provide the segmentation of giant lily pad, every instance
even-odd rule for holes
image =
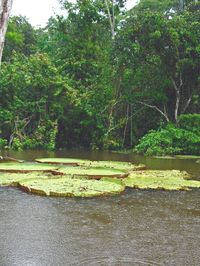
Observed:
[[[113,161],[94,161],[78,159],[68,158],[44,158],[40,159],[36,159],[36,161],[42,163],[57,164],[61,164],[73,166],[79,166],[97,168],[103,168],[101,167],[107,168],[111,168],[128,171],[133,170],[143,170],[146,168],[145,165],[141,164],[139,165],[135,165],[129,162]]]
[[[168,159],[166,160],[176,159],[174,156],[154,156],[151,158],[158,159]]]
[[[32,163],[0,163],[0,172],[7,172],[0,174],[0,186],[15,186],[20,187],[25,191],[41,195],[50,196],[69,197],[90,197],[104,195],[113,195],[121,193],[125,188],[125,186],[133,188],[146,189],[158,189],[175,190],[188,189],[193,187],[198,188],[200,187],[200,181],[189,180],[190,176],[185,172],[181,172],[176,170],[168,171],[148,170],[144,171],[140,170],[136,171],[132,164],[120,162],[112,162],[79,160],[79,162],[75,167],[63,165],[55,165]],[[92,179],[101,179],[99,180],[90,180]],[[82,166],[76,166],[80,164]]]
[[[194,159],[192,160],[200,159],[200,156],[190,155],[176,155],[175,158],[180,159]]]
[[[22,163],[25,161],[21,160],[20,160],[10,157],[7,156],[3,157],[0,156],[0,162],[3,162],[1,163],[6,162],[15,162]]]
[[[168,171],[148,170],[144,171],[132,172],[129,177],[122,180],[122,182],[125,186],[133,188],[144,189],[154,189],[175,190],[186,190],[190,188],[199,188],[200,186],[200,181],[188,180],[190,176],[186,172],[182,172],[177,170]]]
[[[39,159],[35,159],[36,162],[41,163],[56,164],[60,164],[72,166],[79,166],[83,163],[91,162],[88,160],[77,159],[71,158],[41,158]]]
[[[20,173],[40,172],[51,172],[56,170],[57,168],[54,166],[42,164],[32,163],[0,163],[0,172]]]
[[[52,174],[36,172],[32,172],[34,173],[1,173],[0,176],[0,186],[18,186],[20,181],[24,180],[39,179],[47,179],[56,178]]]
[[[116,169],[124,171],[129,171],[142,170],[146,169],[146,166],[142,164],[136,165],[133,164],[129,162],[113,161],[91,161],[87,162],[82,162],[83,167],[84,165],[88,167],[92,167],[101,168],[101,167],[108,168]]]
[[[102,177],[116,177],[120,178],[128,176],[128,174],[127,172],[116,169],[108,168],[96,168],[78,167],[60,167],[58,170],[58,172],[63,174],[75,176],[83,176],[88,177],[94,179],[99,179]]]
[[[117,184],[110,182],[98,180],[89,180],[85,179],[73,178],[69,176],[67,176],[57,179],[39,179],[23,181],[20,182],[20,187],[24,190],[28,192],[40,195],[52,196],[65,197],[92,197],[110,195],[115,195],[120,193],[124,191],[125,187],[123,185]]]

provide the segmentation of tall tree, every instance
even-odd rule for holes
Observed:
[[[3,53],[2,61],[10,61],[12,56],[14,52],[20,53],[25,55],[28,56],[35,52],[36,51],[37,37],[37,30],[34,29],[32,25],[28,22],[27,18],[22,16],[12,16],[9,20],[8,26],[5,38],[5,45]]]
[[[0,63],[1,61],[3,50],[4,45],[6,30],[7,30],[7,26],[10,13],[12,6],[13,0],[0,0]]]
[[[172,17],[168,17],[160,12],[153,12],[149,10],[127,19],[127,26],[123,28],[121,40],[117,40],[117,44],[123,41],[122,47],[129,56],[126,59],[126,69],[130,64],[130,69],[128,75],[130,92],[132,86],[134,101],[136,97],[140,98],[139,103],[145,106],[153,109],[157,111],[164,117],[166,121],[175,121],[178,125],[179,119],[179,115],[184,114],[199,93],[199,76],[200,72],[199,61],[199,27],[200,20],[198,5],[192,4],[183,12]]]

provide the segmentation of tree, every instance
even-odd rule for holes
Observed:
[[[59,120],[59,132],[59,144],[67,146],[72,145],[89,147],[94,144],[98,145],[102,140],[104,134],[107,129],[107,108],[112,98],[112,70],[110,64],[110,55],[112,47],[112,39],[110,38],[109,25],[106,13],[104,2],[98,0],[94,1],[88,0],[83,1],[77,1],[75,5],[64,1],[64,5],[68,14],[67,18],[60,17],[49,21],[48,33],[46,45],[43,38],[44,47],[45,51],[50,53],[55,63],[61,70],[63,76],[68,76],[71,81],[71,85],[74,89],[75,96],[73,104],[65,106],[63,115]]]
[[[127,0],[104,0],[108,17],[109,22],[112,36],[112,39],[115,40],[117,21],[117,19],[119,16],[121,9],[122,8],[124,7]]]
[[[67,104],[69,92],[68,80],[60,75],[58,70],[54,65],[48,55],[37,53],[28,57],[27,57],[22,54],[14,54],[11,61],[3,63],[0,72],[0,97],[1,101],[0,110],[0,138],[7,139],[9,146],[16,145],[15,141],[23,147],[42,147],[51,148],[55,143],[51,137],[55,133],[57,126],[57,120],[62,112],[63,107]]]
[[[27,18],[22,16],[14,16],[9,19],[9,21],[7,31],[5,39],[5,45],[3,54],[2,61],[7,61],[11,60],[11,59],[13,52],[24,54],[24,55],[29,56],[36,50],[37,38],[37,30],[34,29],[32,25],[28,22]]]
[[[139,103],[149,108],[156,110],[164,117],[167,122],[172,121],[178,123],[179,115],[185,113],[194,99],[195,95],[199,95],[200,57],[199,50],[200,34],[199,30],[200,26],[199,13],[198,5],[194,3],[193,5],[189,5],[188,9],[171,17],[167,16],[161,12],[153,12],[148,10],[131,17],[126,21],[126,26],[121,32],[123,41],[122,45],[127,54],[126,65],[135,70],[129,72],[129,83],[132,87],[132,98]],[[131,91],[131,87],[129,87],[129,91]]]
[[[0,62],[1,62],[3,50],[4,46],[5,36],[7,28],[8,21],[10,14],[12,6],[13,0],[0,0]]]
[[[139,4],[137,5],[135,9],[142,11],[147,10],[164,12],[165,14],[168,13],[173,14],[171,13],[181,12],[189,5],[193,3],[198,3],[198,0],[140,0]]]

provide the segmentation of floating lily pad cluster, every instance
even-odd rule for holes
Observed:
[[[155,189],[176,190],[194,188],[192,187],[200,188],[200,181],[189,180],[190,176],[186,172],[182,172],[177,170],[167,171],[159,171],[145,170],[145,165],[133,165],[132,163],[124,162],[98,161],[94,161],[66,158],[45,158],[43,159],[36,159],[36,163],[29,163],[25,162],[21,163],[0,163],[0,186],[13,186],[18,187],[27,192],[35,194],[47,196],[68,197],[91,197],[109,195],[114,195],[122,193],[126,187],[142,189]]]
[[[111,161],[94,161],[77,159],[69,158],[44,158],[42,159],[36,159],[36,162],[43,163],[51,164],[56,165],[54,164],[73,166],[87,167],[100,168],[109,168],[121,170],[142,170],[146,168],[145,165],[141,164],[142,165],[135,165],[129,162]]]
[[[153,158],[158,159],[180,159],[189,160],[193,160],[200,159],[200,156],[190,155],[176,155],[172,156],[153,156]]]
[[[149,171],[144,171],[132,172],[127,178],[123,179],[123,183],[126,187],[142,189],[153,189],[174,190],[187,190],[190,188],[200,188],[200,181],[190,180],[190,176],[189,174],[185,172],[181,172],[177,170],[167,170],[163,171],[155,170],[147,170]]]

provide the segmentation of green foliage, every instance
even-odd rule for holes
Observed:
[[[179,121],[179,126],[183,129],[190,131],[198,135],[200,135],[200,114],[184,114],[186,115],[181,115]]]
[[[110,0],[107,7],[105,1],[95,0],[77,1],[73,3],[66,0],[61,0],[62,7],[66,10],[66,16],[59,16],[50,19],[46,28],[34,29],[24,17],[12,17],[8,26],[4,53],[3,57],[4,61],[0,69],[0,138],[7,142],[0,145],[15,149],[27,149],[42,148],[51,150],[57,148],[75,148],[110,149],[115,150],[132,148],[143,135],[153,128],[157,130],[162,122],[175,123],[177,127],[173,126],[150,132],[144,141],[140,143],[142,152],[150,154],[198,153],[200,98],[200,4],[190,0],[185,1],[167,0],[142,0],[130,11],[125,10],[125,0],[115,0],[113,6]],[[183,115],[186,113],[196,113],[196,115]],[[113,30],[110,24],[110,18],[113,23]]]
[[[12,144],[12,149],[18,151],[18,150],[22,150],[23,149],[23,145],[19,139],[18,138],[14,138]]]
[[[112,138],[108,138],[106,135],[103,140],[102,138],[103,147],[101,147],[105,150],[120,150],[122,147],[122,142],[119,138],[117,139]]]
[[[36,43],[37,41],[36,36],[36,32],[32,26],[28,21],[26,17],[18,16],[13,16],[15,17],[11,17],[9,22],[8,29],[6,35],[5,48],[3,54],[3,60],[6,61],[10,61],[12,53],[16,52],[21,53],[27,56],[28,56],[33,53],[36,47]]]
[[[7,146],[7,140],[0,138],[0,150],[6,148]]]
[[[12,149],[15,150],[37,149],[41,149],[53,150],[55,149],[56,141],[57,129],[57,125],[51,124],[48,125],[48,121],[47,121],[45,126],[39,126],[32,136],[24,136],[24,137],[20,139],[19,136],[14,138],[13,142],[12,143]]]
[[[139,11],[143,11],[147,9],[149,10],[165,12],[170,11],[171,8],[176,9],[178,6],[178,0],[145,0],[141,0],[137,7],[136,7]]]
[[[174,12],[170,15],[165,14],[158,9],[154,10],[149,8],[142,11],[137,9],[133,9],[123,24],[122,29],[117,37],[116,48],[121,60],[120,67],[126,65],[125,71],[122,77],[125,81],[124,85],[127,86],[126,90],[130,99],[134,102],[144,103],[148,109],[150,108],[159,111],[166,120],[178,123],[177,118],[181,113],[185,113],[188,107],[188,103],[194,106],[195,99],[199,93],[200,60],[198,52],[200,30],[199,10],[186,9],[181,13]],[[158,1],[141,1],[141,3],[151,2],[157,3]],[[169,3],[169,1],[159,1],[161,3]]]
[[[189,154],[200,155],[200,136],[190,131],[184,129],[178,128],[171,124],[170,124],[165,127],[159,130],[152,130],[148,133],[140,140],[138,145],[134,149],[135,152],[144,154],[149,155],[164,155],[185,154]]]
[[[24,56],[15,55],[10,64],[4,63],[0,71],[0,94],[2,99],[0,113],[1,135],[9,141],[14,137],[12,144],[12,148],[17,150],[21,149],[40,148],[54,149],[57,130],[57,118],[62,110],[62,105],[59,104],[59,101],[67,101],[68,80],[60,75],[48,56],[45,54],[35,54],[28,58]]]

